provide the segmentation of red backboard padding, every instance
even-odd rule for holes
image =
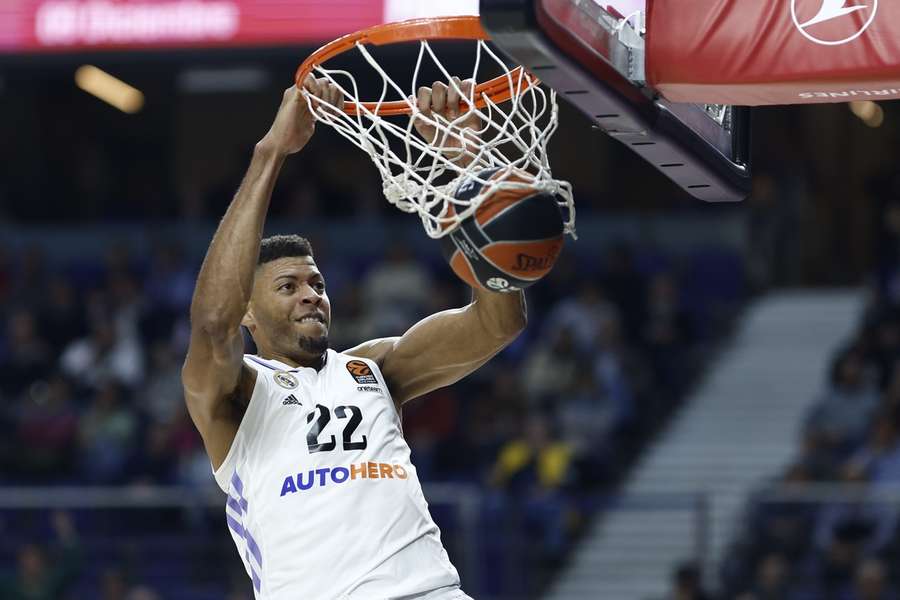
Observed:
[[[646,65],[648,83],[670,101],[746,105],[796,104],[863,100],[884,100],[900,98],[900,0],[648,0]]]

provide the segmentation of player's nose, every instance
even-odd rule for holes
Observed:
[[[303,287],[301,294],[301,302],[304,304],[311,304],[316,305],[320,304],[322,300],[322,296],[312,285],[307,285]]]

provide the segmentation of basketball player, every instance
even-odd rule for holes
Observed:
[[[315,120],[298,88],[287,89],[271,129],[257,144],[247,173],[215,234],[199,274],[191,308],[191,342],[182,375],[187,407],[203,439],[219,486],[227,493],[226,520],[259,600],[449,600],[468,599],[441,543],[439,531],[430,516],[401,428],[400,409],[405,402],[466,377],[515,339],[526,323],[524,295],[475,291],[470,305],[429,316],[398,337],[373,340],[341,353],[328,348],[331,313],[324,275],[318,270],[309,243],[296,235],[260,239],[275,180],[286,157],[301,150],[313,135]],[[451,117],[458,111],[458,96],[442,84],[420,90],[417,100],[425,115],[433,111]],[[304,85],[315,97],[339,105],[340,93],[326,82],[310,78]],[[249,329],[259,355],[244,355],[241,325]],[[433,130],[420,124],[419,133],[434,140]]]

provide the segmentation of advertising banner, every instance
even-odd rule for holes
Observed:
[[[477,0],[445,0],[439,3],[427,3],[420,0],[0,0],[0,53],[59,53],[101,50],[220,47],[271,46],[295,44],[320,44],[351,32],[388,21],[442,14],[477,14]]]
[[[884,100],[900,98],[900,2],[893,0],[648,0],[647,31],[647,82],[671,101],[745,105],[794,104],[866,100]]]

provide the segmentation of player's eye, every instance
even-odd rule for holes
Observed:
[[[292,283],[286,283],[281,285],[278,289],[279,289],[279,291],[285,290],[290,291],[294,288],[294,284]]]
[[[318,282],[314,283],[314,287],[319,293],[324,292],[325,288],[325,286],[324,282]]]

